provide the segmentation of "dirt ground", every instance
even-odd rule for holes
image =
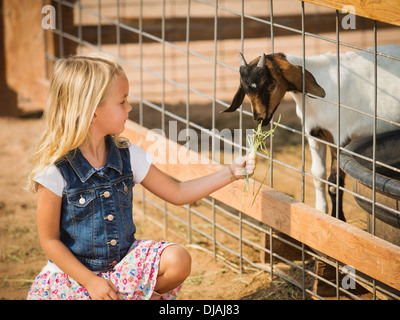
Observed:
[[[35,222],[35,195],[24,190],[26,178],[31,166],[31,159],[34,146],[41,131],[41,119],[26,119],[0,118],[0,285],[0,299],[4,300],[25,299],[32,281],[46,263],[47,258],[42,251],[38,240]],[[300,294],[295,288],[278,279],[271,282],[269,274],[261,271],[246,271],[242,274],[238,274],[222,263],[215,260],[212,254],[200,250],[194,245],[186,245],[193,259],[192,273],[183,286],[179,299],[191,299],[195,300],[206,299],[297,299]],[[134,219],[139,227],[137,238],[158,238],[160,233],[159,227],[140,216]],[[183,242],[172,238],[168,240]]]

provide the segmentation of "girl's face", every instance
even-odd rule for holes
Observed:
[[[122,74],[116,77],[110,85],[109,93],[105,100],[102,101],[96,109],[91,126],[96,126],[96,129],[104,135],[113,134],[118,134],[122,133],[126,121],[129,113],[132,109],[131,105],[127,101],[127,97],[129,93],[129,84],[126,75]]]

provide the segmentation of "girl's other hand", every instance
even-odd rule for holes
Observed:
[[[120,300],[118,293],[118,289],[115,286],[109,279],[105,279],[95,275],[94,276],[85,286],[92,300]]]

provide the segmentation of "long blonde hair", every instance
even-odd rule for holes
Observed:
[[[90,124],[96,108],[107,96],[110,85],[115,77],[124,73],[120,65],[114,61],[98,57],[82,56],[74,56],[57,60],[54,64],[52,73],[48,98],[43,118],[45,129],[38,143],[34,158],[34,167],[29,176],[27,187],[30,191],[34,191],[35,183],[33,179],[48,166],[53,164],[70,151],[79,147],[88,137]],[[113,139],[119,147],[126,146],[124,138],[114,135]]]

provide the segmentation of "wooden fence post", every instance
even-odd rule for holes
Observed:
[[[0,116],[18,116],[44,109],[48,90],[48,80],[47,76],[51,66],[46,60],[45,51],[56,57],[65,56],[75,53],[76,45],[73,41],[60,37],[49,30],[45,39],[45,31],[42,24],[43,19],[46,19],[46,13],[42,13],[43,3],[38,0],[0,0]],[[73,34],[73,8],[63,5],[62,10],[58,10],[58,4],[53,1],[48,1],[44,3],[52,5],[55,10],[56,27],[70,34]],[[62,20],[62,26],[57,22]],[[62,49],[59,47],[62,42]]]
[[[3,7],[3,0],[0,0],[0,116],[14,116],[18,114],[17,101],[17,94],[13,89],[8,86],[6,75],[6,47],[5,49],[6,36],[4,16],[5,15]]]

